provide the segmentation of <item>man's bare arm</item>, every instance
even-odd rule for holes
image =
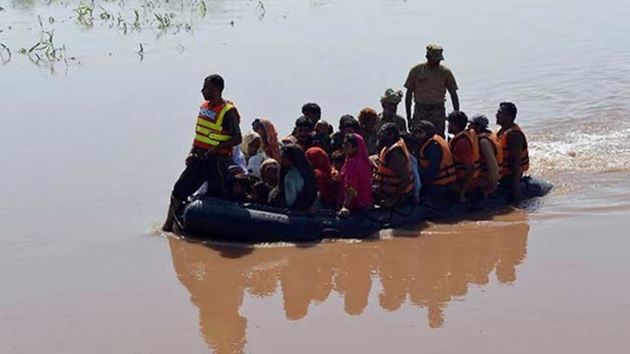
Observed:
[[[460,107],[459,100],[457,92],[457,90],[453,88],[449,88],[448,91],[450,95],[454,111],[459,111]]]

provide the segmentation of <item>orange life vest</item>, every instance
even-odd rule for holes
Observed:
[[[501,129],[498,131],[497,135],[500,140],[500,144],[502,148],[503,154],[502,177],[511,176],[513,173],[510,164],[511,154],[508,143],[508,138],[511,133],[521,134],[524,142],[523,147],[521,151],[521,169],[523,173],[529,169],[529,163],[528,146],[526,138],[520,127],[516,123],[511,128],[504,131]]]
[[[452,154],[446,141],[440,135],[434,135],[421,147],[419,157],[419,164],[422,169],[429,169],[431,161],[426,157],[425,149],[433,142],[437,143],[441,151],[441,159],[439,165],[439,169],[436,178],[430,181],[421,181],[425,184],[436,185],[447,185],[456,182],[455,166],[454,166]]]
[[[413,168],[409,152],[402,138],[388,148],[384,147],[381,151],[379,158],[379,162],[377,171],[375,175],[375,180],[378,185],[379,190],[386,196],[395,194],[395,193],[402,181],[402,178],[393,170],[387,166],[386,162],[392,151],[399,148],[403,153],[407,161],[407,172],[409,176],[409,184],[405,186],[404,193],[410,193],[413,189]]]
[[[450,142],[450,146],[456,171],[456,175],[458,180],[463,180],[465,176],[465,172],[461,157],[456,155],[454,148],[460,139],[466,139],[471,145],[472,149],[472,159],[474,163],[474,167],[473,178],[475,179],[479,177],[480,169],[479,161],[480,157],[478,139],[477,135],[475,131],[471,129],[466,129],[460,133],[455,136]]]
[[[486,139],[491,143],[498,166],[498,170],[499,178],[501,178],[502,171],[503,157],[503,150],[500,142],[497,136],[494,132],[488,131],[484,131],[478,135],[479,143],[481,144],[482,139]],[[480,178],[488,178],[488,167],[486,159],[484,155],[480,151],[480,160],[479,158],[480,166]]]
[[[222,104],[211,106],[208,101],[204,101],[201,105],[197,120],[193,145],[198,148],[205,149],[216,146],[222,142],[230,140],[231,136],[228,132],[224,130],[224,118],[226,113],[236,107],[230,102],[225,100]],[[216,150],[216,154],[221,155],[231,155],[232,151],[231,147]]]

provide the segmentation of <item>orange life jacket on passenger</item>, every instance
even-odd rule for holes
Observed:
[[[224,129],[224,118],[226,113],[235,107],[230,101],[224,101],[220,105],[211,106],[208,101],[204,101],[201,105],[197,120],[193,145],[198,148],[207,149],[220,143],[231,139],[231,135]],[[232,155],[232,147],[217,149],[214,154],[221,155]]]
[[[436,142],[441,150],[441,160],[440,160],[438,173],[435,179],[428,181],[423,180],[422,184],[439,185],[447,185],[456,182],[455,168],[452,155],[447,142],[440,136],[436,134],[431,138],[420,148],[419,159],[419,164],[422,169],[429,169],[431,161],[427,158],[425,150],[432,142]]]
[[[528,146],[526,138],[520,127],[515,123],[511,128],[504,131],[501,128],[498,132],[497,135],[500,140],[500,144],[502,148],[503,154],[502,177],[511,176],[513,172],[510,165],[511,154],[508,143],[508,139],[509,135],[514,133],[521,134],[524,142],[523,147],[521,151],[521,169],[523,173],[529,169],[529,163]]]
[[[377,184],[380,191],[386,196],[393,195],[399,187],[402,182],[402,178],[386,164],[389,156],[394,149],[401,149],[407,161],[407,172],[409,176],[409,182],[407,186],[405,186],[404,193],[411,193],[413,189],[413,183],[414,179],[413,175],[412,164],[409,152],[402,138],[394,144],[389,147],[390,148],[385,147],[381,150],[378,167],[375,176],[375,181]]]
[[[493,147],[494,155],[498,165],[498,171],[499,177],[500,179],[502,174],[503,154],[503,150],[500,142],[497,136],[494,132],[488,131],[484,131],[478,135],[478,140],[481,146],[481,142],[484,138],[489,141]],[[484,155],[480,151],[480,178],[488,178],[488,167],[486,159]]]
[[[479,177],[480,169],[479,161],[480,157],[478,139],[476,132],[472,129],[466,129],[460,133],[455,136],[450,142],[450,149],[452,153],[454,163],[456,171],[456,175],[458,180],[463,180],[465,176],[464,164],[462,162],[462,158],[455,153],[454,148],[460,139],[464,139],[468,140],[472,147],[471,151],[472,155],[472,159],[474,163],[473,179],[477,179]]]

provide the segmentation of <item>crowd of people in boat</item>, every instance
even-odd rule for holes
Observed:
[[[217,74],[206,77],[202,90],[204,99],[198,114],[192,150],[186,160],[186,166],[173,189],[168,215],[162,230],[172,230],[174,216],[192,194],[202,193],[239,202],[247,202],[313,212],[319,208],[335,209],[340,217],[345,217],[354,211],[375,206],[392,207],[406,203],[418,203],[430,199],[466,201],[470,199],[488,199],[499,187],[508,189],[513,199],[520,200],[520,179],[529,166],[527,138],[516,122],[517,108],[513,102],[501,102],[496,113],[497,132],[491,131],[489,119],[482,114],[469,118],[459,107],[454,78],[443,64],[441,47],[429,45],[427,49],[427,62],[413,67],[406,82],[407,96],[405,100],[407,119],[397,114],[398,106],[403,98],[403,92],[388,88],[380,99],[381,113],[371,108],[363,108],[357,116],[347,115],[340,117],[336,131],[330,123],[322,119],[320,106],[315,103],[304,104],[290,135],[281,138],[273,122],[263,117],[253,120],[250,133],[241,134],[240,117],[234,103],[223,98],[224,80]],[[431,88],[442,85],[441,104],[422,104],[422,96]],[[445,116],[444,95],[448,89],[455,110]],[[445,140],[446,121],[451,139]],[[411,116],[411,98],[415,100],[415,110]],[[419,91],[417,86],[427,86]]]

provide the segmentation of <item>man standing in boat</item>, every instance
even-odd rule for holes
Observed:
[[[242,139],[239,125],[240,117],[234,104],[221,96],[224,88],[224,80],[220,75],[214,74],[205,78],[201,92],[204,98],[198,114],[192,148],[186,160],[186,167],[175,184],[172,192],[170,204],[166,220],[161,230],[168,232],[173,230],[174,217],[181,207],[183,202],[199,188],[204,182],[208,182],[208,195],[220,196],[225,190],[225,179],[228,172],[228,168],[233,162],[232,154],[233,148],[241,143]]]
[[[437,134],[443,137],[445,136],[445,122],[446,118],[445,103],[445,95],[447,90],[450,95],[454,111],[459,111],[459,101],[457,93],[457,83],[450,69],[440,62],[444,59],[442,46],[431,44],[426,47],[426,62],[418,64],[411,68],[404,86],[406,87],[405,103],[406,113],[410,131],[422,120],[426,120],[430,122],[435,126]],[[412,99],[415,103],[414,111],[412,116],[411,109]]]

